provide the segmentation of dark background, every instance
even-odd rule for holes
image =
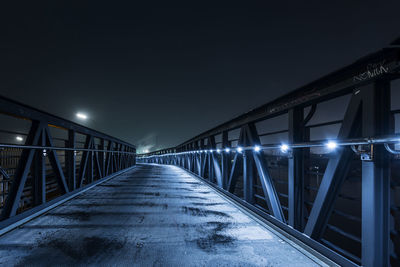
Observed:
[[[73,5],[70,1],[50,1],[42,4],[21,1],[11,5],[0,4],[0,94],[136,144],[140,153],[144,149],[155,149],[176,145],[197,134],[337,69],[369,53],[384,47],[400,35],[400,1],[306,1],[282,1],[278,4],[259,2],[243,6],[207,4],[165,5],[154,2],[147,6],[113,1],[80,2]],[[74,117],[77,111],[87,112],[91,119],[81,123]]]

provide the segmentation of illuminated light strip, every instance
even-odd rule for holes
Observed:
[[[236,150],[239,153],[246,150],[253,150],[256,152],[263,150],[268,150],[279,149],[283,152],[293,149],[301,148],[324,147],[331,151],[335,150],[340,146],[368,145],[375,144],[383,144],[386,146],[389,144],[400,143],[399,136],[393,136],[389,137],[385,137],[369,138],[349,140],[339,141],[331,140],[320,142],[322,141],[304,143],[288,144],[275,145],[271,145],[248,147],[237,147]],[[213,150],[197,150],[193,151],[188,151],[176,153],[169,153],[157,155],[143,156],[139,158],[145,158],[157,156],[178,155],[190,153],[205,153],[212,152]],[[220,149],[228,153],[231,151],[231,148],[226,148],[224,149]],[[396,150],[390,149],[394,152]]]
[[[287,153],[289,151],[290,147],[286,144],[282,144],[280,147],[280,151],[283,153]]]

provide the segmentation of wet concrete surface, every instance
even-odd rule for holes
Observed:
[[[174,166],[150,165],[139,165],[132,170],[93,188],[47,213],[0,237],[0,266],[194,266],[319,266],[313,260],[263,227],[220,196],[212,189],[186,172]]]

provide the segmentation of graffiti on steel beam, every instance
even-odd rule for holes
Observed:
[[[364,81],[381,75],[389,72],[389,67],[385,65],[385,60],[377,63],[371,63],[367,65],[366,71],[360,73],[354,76],[353,79],[354,82]],[[293,106],[299,105],[306,102],[319,97],[324,94],[322,90],[318,90],[315,87],[314,92],[310,92],[309,94],[303,95],[285,103],[280,104],[270,108],[266,113],[270,114],[284,110],[289,108]]]
[[[383,61],[376,63],[371,63],[367,65],[367,67],[366,71],[362,72],[357,75],[356,74],[353,78],[354,81],[364,81],[368,79],[373,78],[378,76],[389,72],[389,67],[387,67],[385,66],[385,62],[383,59]]]

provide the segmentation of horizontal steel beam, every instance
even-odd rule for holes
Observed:
[[[39,149],[54,150],[73,151],[82,151],[101,152],[110,152],[122,154],[137,154],[134,152],[130,152],[115,150],[95,149],[75,148],[62,147],[48,146],[41,146],[21,145],[1,144],[0,143],[0,148],[10,148],[29,149]]]
[[[350,93],[355,87],[360,86],[368,82],[385,77],[388,80],[398,78],[400,69],[400,47],[388,47],[364,57],[349,65],[321,78],[275,100],[252,110],[231,120],[217,126],[192,138],[177,146],[182,147],[195,141],[213,135],[219,134],[226,130],[230,130],[238,128],[251,122],[255,122],[284,113],[297,106],[307,106],[319,102]]]
[[[101,138],[126,145],[130,147],[136,147],[131,144],[103,133],[97,131],[78,124],[68,120],[62,118],[37,109],[23,104],[0,95],[0,113],[6,114],[17,117],[25,119],[40,121],[44,121],[50,125],[54,125],[54,126],[72,130],[84,134],[89,134],[97,138]]]

